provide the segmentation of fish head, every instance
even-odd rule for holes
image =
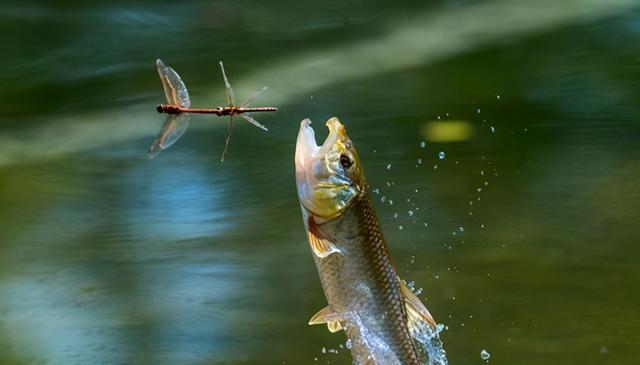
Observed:
[[[345,128],[337,118],[334,117],[325,122],[330,132],[322,145],[317,145],[313,128],[309,119],[305,119],[301,123],[297,139],[295,158],[297,191],[300,202],[304,209],[312,215],[323,220],[329,220],[339,216],[362,194],[366,191],[366,183],[358,155],[352,141],[348,136]]]

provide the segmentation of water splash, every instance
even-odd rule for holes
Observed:
[[[350,339],[350,346],[353,359],[353,364],[357,365],[362,364],[377,364],[402,365],[400,361],[396,356],[386,341],[377,335],[367,327],[361,316],[355,313],[345,313],[345,322],[344,329]]]
[[[344,329],[350,339],[347,342],[347,348],[350,348],[353,359],[353,364],[357,365],[364,364],[370,364],[401,365],[400,361],[393,352],[387,342],[366,325],[370,322],[354,312],[343,314],[344,320]],[[412,333],[420,359],[421,365],[448,365],[446,354],[439,336],[445,326],[439,323],[434,329],[427,323],[420,324]]]
[[[416,332],[412,333],[421,353],[425,355],[426,359],[422,358],[421,363],[431,365],[448,365],[448,360],[439,335],[446,327],[442,324],[436,325],[435,329],[426,324],[421,324]]]
[[[480,354],[482,360],[487,361],[489,360],[491,356],[487,350],[483,349]]]

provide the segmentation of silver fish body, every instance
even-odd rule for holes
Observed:
[[[350,342],[352,355],[355,364],[379,365],[420,365],[420,358],[412,337],[412,329],[419,325],[434,326],[433,320],[427,310],[399,278],[388,249],[383,233],[367,192],[368,186],[356,151],[343,126],[335,117],[326,122],[331,132],[322,146],[317,146],[309,121],[303,121],[300,129],[296,151],[296,179],[303,217],[314,259],[328,304],[310,320],[310,324],[326,323],[331,332],[344,330]]]

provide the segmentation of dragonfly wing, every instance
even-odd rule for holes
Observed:
[[[190,105],[190,98],[186,86],[177,73],[172,68],[167,66],[159,59],[157,59],[156,64],[159,75],[163,85],[167,102],[172,105],[177,105],[187,109]]]
[[[263,125],[247,114],[245,113],[239,115],[250,123],[259,128],[265,131],[268,131],[268,129]]]
[[[225,142],[225,146],[221,157],[221,162],[224,162],[225,157],[228,150],[229,142],[230,144],[230,139],[232,134],[233,124],[233,115],[230,115],[228,121],[228,130]]]
[[[187,130],[189,123],[189,115],[185,113],[181,114],[172,114],[168,116],[166,122],[165,122],[161,131],[156,139],[149,148],[148,157],[151,159],[158,155],[159,153],[173,145],[185,132]]]
[[[226,90],[226,94],[227,102],[229,106],[235,105],[235,100],[234,93],[233,91],[226,75],[222,61],[219,61],[219,62],[222,72],[225,84]]]
[[[253,101],[253,99],[267,89],[267,86],[265,86],[260,89],[255,91],[244,99],[244,100],[241,104],[241,106],[246,107]]]

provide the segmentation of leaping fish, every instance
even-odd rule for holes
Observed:
[[[399,277],[395,268],[376,214],[371,203],[364,171],[354,145],[340,121],[334,117],[326,122],[330,134],[321,146],[317,146],[310,119],[306,119],[301,122],[296,145],[295,161],[297,190],[309,242],[328,304],[310,319],[309,324],[326,324],[331,332],[344,330],[351,343],[351,352],[355,364],[378,365],[420,365],[420,357],[413,339],[420,331],[435,329],[435,322],[427,309]]]

